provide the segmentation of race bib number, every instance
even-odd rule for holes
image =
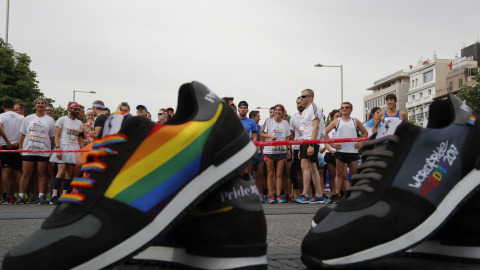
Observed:
[[[74,129],[74,127],[71,127],[67,128],[67,138],[72,141],[76,141],[77,140],[79,135],[79,131]]]
[[[45,134],[44,136],[41,132],[31,132],[30,136],[29,137],[29,145],[30,147],[43,149],[45,146],[46,138]]]

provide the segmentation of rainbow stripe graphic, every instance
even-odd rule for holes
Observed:
[[[199,173],[202,154],[205,142],[211,130],[221,113],[222,105],[220,104],[214,117],[208,121],[193,121],[180,125],[172,126],[166,125],[156,125],[127,161],[106,191],[105,196],[122,202],[154,216],[158,214],[179,191],[186,185]]]
[[[468,124],[473,126],[475,122],[477,117],[474,115],[472,115],[469,120]]]

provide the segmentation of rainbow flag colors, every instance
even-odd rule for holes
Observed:
[[[154,216],[158,214],[179,191],[186,185],[199,173],[204,144],[222,111],[222,104],[220,104],[214,117],[208,121],[192,121],[179,125],[156,125],[127,161],[106,191],[105,196],[122,202]]]
[[[474,125],[474,124],[476,120],[476,116],[474,115],[472,115],[469,120],[468,124],[470,125]]]

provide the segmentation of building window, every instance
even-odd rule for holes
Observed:
[[[449,83],[448,91],[451,91],[449,92],[453,91],[453,83],[451,80]]]
[[[428,90],[428,94],[430,97],[431,93],[431,89]]]
[[[415,79],[415,86],[419,85],[418,84],[418,79]]]
[[[460,78],[459,81],[459,87],[460,89],[463,85],[463,78]]]
[[[412,101],[416,100],[415,99],[415,95],[412,95]]]
[[[411,82],[411,86],[413,89],[414,85],[414,80],[412,80]]]
[[[423,93],[422,91],[419,95],[419,98],[422,98],[423,97]]]
[[[423,74],[424,78],[424,83],[429,81],[433,80],[433,70],[428,72],[427,72]]]

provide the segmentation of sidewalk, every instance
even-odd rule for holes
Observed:
[[[312,216],[321,205],[313,205],[289,204],[264,204],[268,230],[267,241],[269,245],[268,256],[269,269],[307,269],[300,261],[300,245],[303,238],[309,229]],[[0,205],[0,227],[2,228],[0,236],[0,264],[7,252],[39,228],[44,219],[52,212],[55,206],[51,205]],[[407,270],[418,269],[438,269],[442,270],[465,269],[480,269],[480,263],[439,261],[428,259],[397,257],[390,257],[363,265],[361,269],[403,269]],[[151,269],[173,269],[151,265],[132,265],[126,264],[112,268],[116,269],[127,270],[140,269],[144,270]],[[336,244],[340,245],[343,243],[319,243],[319,245],[329,245]]]

